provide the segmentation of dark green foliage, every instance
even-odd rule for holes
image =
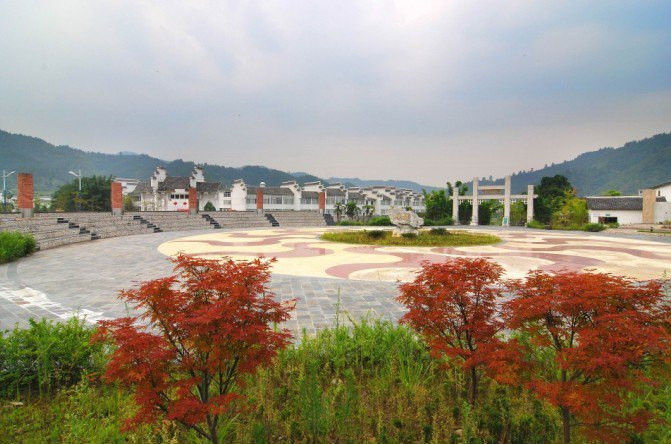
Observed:
[[[204,211],[216,211],[216,209],[214,205],[209,201],[208,201],[204,207]]]
[[[342,220],[338,222],[337,221],[336,225],[343,226],[359,226],[364,225],[364,223],[359,221],[346,220]]]
[[[510,220],[510,226],[522,226],[526,223],[526,218],[527,206],[522,200],[511,203]]]
[[[451,216],[452,206],[450,197],[446,194],[445,190],[438,190],[429,192],[424,191],[425,203],[425,217],[432,220],[438,220]]]
[[[175,176],[190,176],[195,163],[179,159],[170,162],[145,155],[117,155],[82,151],[68,146],[55,146],[39,138],[13,134],[0,130],[0,149],[3,161],[3,168],[10,170],[33,172],[36,191],[51,192],[70,181],[71,177],[67,172],[74,168],[81,169],[84,174],[93,174],[105,176],[128,177],[147,181],[158,165],[165,166],[169,174]],[[229,186],[233,180],[241,178],[248,184],[256,185],[263,181],[269,186],[279,186],[283,181],[296,180],[301,184],[319,180],[316,176],[308,175],[297,177],[285,172],[260,166],[248,166],[236,168],[204,164],[205,177],[209,181],[220,181]],[[8,188],[16,190],[16,177],[12,176],[8,182]]]
[[[385,231],[381,230],[372,230],[368,231],[365,231],[366,234],[369,238],[374,239],[380,239],[384,237],[385,235]]]
[[[606,228],[607,227],[602,224],[598,223],[589,223],[585,225],[581,228],[585,231],[592,232],[599,232],[605,230]]]
[[[561,209],[564,204],[566,199],[572,195],[572,186],[565,176],[557,175],[553,177],[543,177],[539,186],[535,190],[538,196],[535,200],[534,205],[534,218],[539,221],[547,224],[551,222],[552,215]]]
[[[82,178],[82,189],[79,193],[79,181],[76,179],[69,183],[61,186],[52,196],[52,205],[54,210],[59,211],[71,212],[76,211],[96,211],[107,212],[111,211],[111,188],[112,176],[107,177],[94,175],[94,176]]]
[[[7,231],[0,232],[0,264],[7,263],[28,255],[34,252],[36,248],[36,244],[35,240],[31,234]]]
[[[104,356],[101,345],[91,345],[89,341],[94,329],[85,324],[84,320],[72,318],[65,323],[54,323],[44,319],[39,322],[30,319],[28,329],[15,328],[0,335],[0,397],[7,397],[37,393],[41,395],[51,392],[56,389],[70,386],[77,383],[91,373],[102,371]]]
[[[454,221],[451,216],[446,217],[441,219],[435,220],[424,218],[424,221],[423,226],[428,226],[426,227],[435,226],[446,226],[453,225]]]
[[[429,230],[429,233],[433,235],[444,236],[442,235],[447,235],[450,233],[444,228],[433,228]]]
[[[416,233],[403,233],[400,235],[404,238],[409,239],[415,239],[418,237]]]
[[[494,214],[500,204],[496,201],[491,200],[482,202],[478,206],[478,225],[490,225]]]
[[[537,220],[533,220],[527,223],[527,225],[528,228],[542,229],[546,229],[549,228],[549,225],[538,221]]]
[[[391,219],[387,216],[378,216],[371,218],[367,223],[367,225],[374,226],[392,226]]]

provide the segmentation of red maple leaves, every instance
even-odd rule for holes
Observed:
[[[476,259],[458,258],[445,263],[423,263],[422,268],[414,282],[400,285],[401,294],[397,299],[410,310],[402,317],[401,322],[407,323],[420,332],[430,346],[433,356],[459,359],[469,378],[469,400],[473,405],[477,396],[478,380],[478,368],[486,361],[487,351],[497,340],[495,336],[501,328],[501,322],[495,318],[497,300],[501,295],[499,283],[503,269],[497,264],[482,258]]]
[[[604,273],[563,271],[555,273],[532,272],[523,280],[502,282],[500,267],[486,259],[458,258],[443,264],[425,264],[414,282],[402,285],[399,299],[410,310],[401,320],[410,324],[425,337],[434,355],[459,359],[469,379],[469,402],[476,400],[479,367],[485,367],[490,375],[502,383],[524,386],[541,398],[558,407],[562,416],[564,442],[570,442],[572,426],[577,426],[589,438],[617,442],[631,430],[643,430],[651,418],[647,411],[633,411],[626,406],[626,395],[654,382],[646,378],[646,372],[669,360],[671,347],[669,299],[659,281],[641,283]],[[497,306],[504,289],[513,297]]]
[[[143,283],[139,288],[122,292],[121,298],[135,305],[143,314],[136,318],[131,317],[102,322],[96,340],[110,339],[116,346],[105,375],[108,381],[119,381],[134,387],[136,401],[140,409],[127,425],[155,421],[159,416],[177,421],[212,442],[219,442],[221,427],[229,410],[236,408],[236,400],[241,397],[236,391],[240,375],[254,372],[259,366],[269,363],[279,349],[286,347],[291,337],[288,331],[273,329],[274,325],[290,319],[290,308],[277,302],[267,288],[271,261],[255,260],[250,262],[212,261],[181,255],[174,259],[176,275]]]

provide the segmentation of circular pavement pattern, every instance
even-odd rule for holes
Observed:
[[[236,259],[248,259],[261,256],[278,258],[273,268],[271,288],[281,300],[298,299],[293,317],[285,326],[296,332],[304,329],[309,333],[334,324],[337,317],[356,320],[363,316],[396,320],[404,311],[394,299],[397,294],[397,281],[409,281],[422,261],[444,261],[456,256],[487,256],[500,263],[509,277],[520,277],[532,269],[554,270],[563,269],[592,269],[624,275],[638,279],[658,278],[671,271],[671,241],[640,236],[628,237],[581,233],[518,229],[497,229],[489,227],[477,230],[498,235],[504,241],[497,245],[452,248],[434,247],[394,247],[351,245],[321,241],[319,236],[325,228],[242,230],[162,233],[106,239],[47,250],[10,264],[0,265],[0,329],[10,328],[17,324],[25,324],[29,318],[66,319],[74,315],[84,315],[89,322],[122,316],[133,310],[115,298],[118,291],[142,281],[168,275],[173,269],[168,257],[181,251],[208,258],[230,256]]]

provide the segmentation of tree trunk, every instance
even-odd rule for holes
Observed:
[[[470,373],[470,392],[469,401],[471,406],[474,406],[475,404],[476,399],[477,395],[477,372],[475,367],[472,367]]]
[[[560,407],[562,415],[563,435],[563,440],[564,444],[569,444],[571,436],[570,435],[570,412],[567,406]]]

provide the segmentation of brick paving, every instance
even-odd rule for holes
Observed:
[[[113,238],[39,252],[32,256],[9,264],[0,265],[0,329],[11,329],[15,324],[26,325],[29,318],[65,319],[75,314],[82,315],[92,322],[102,319],[123,316],[129,312],[129,308],[116,298],[117,292],[138,282],[168,275],[172,270],[172,265],[165,256],[157,251],[157,246],[169,240],[186,236],[184,232],[171,232]],[[396,283],[273,275],[271,287],[280,300],[298,299],[293,317],[285,326],[296,332],[305,330],[308,334],[334,324],[338,313],[341,322],[348,322],[349,318],[356,320],[365,317],[395,320],[403,313],[401,306],[393,300],[398,291]],[[191,231],[189,235],[198,234]]]

